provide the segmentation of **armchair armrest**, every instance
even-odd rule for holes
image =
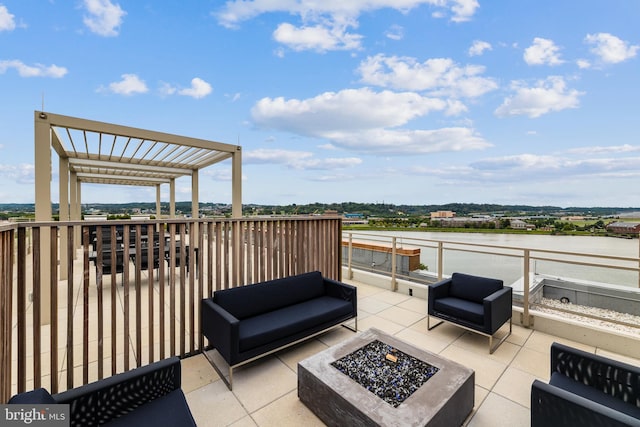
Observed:
[[[104,423],[131,412],[143,405],[181,388],[181,365],[178,357],[172,357],[88,384],[57,394],[53,397],[57,403],[70,405],[71,425],[91,425]]]
[[[230,366],[235,364],[239,351],[238,345],[239,341],[239,325],[241,321],[214,302],[212,298],[208,298],[201,301],[201,312],[200,317],[202,333],[219,352]]]
[[[449,294],[449,289],[452,281],[451,277],[447,279],[444,279],[436,283],[432,284],[428,286],[428,314],[433,314],[433,308],[435,299],[447,297]]]
[[[640,368],[618,361],[554,342],[551,347],[551,373],[557,372],[582,383],[600,390],[627,403],[635,405],[640,399]]]
[[[323,278],[326,294],[329,296],[341,299],[348,301],[352,303],[354,313],[357,313],[357,288],[353,286],[331,279],[327,278]]]
[[[496,332],[508,319],[512,317],[512,287],[505,286],[501,290],[497,291],[483,299],[484,317],[484,323],[488,333],[492,334]]]
[[[531,391],[531,427],[563,427],[569,425],[594,425],[611,427],[636,426],[640,425],[640,420],[578,395],[538,380],[534,380]]]

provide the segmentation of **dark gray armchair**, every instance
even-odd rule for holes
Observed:
[[[633,426],[640,426],[640,368],[608,358],[583,351],[554,342],[551,347],[551,376],[548,384],[538,380],[533,381],[531,392],[531,427],[558,427],[571,425],[612,427]]]
[[[504,286],[502,280],[481,277],[460,273],[453,273],[452,277],[429,286],[428,299],[428,311],[427,324],[429,331],[445,321],[489,337],[489,352],[492,353],[512,333],[512,287]],[[493,342],[494,334],[508,321],[509,323],[509,332],[504,334],[494,346]],[[431,315],[442,320],[432,327],[430,319]]]

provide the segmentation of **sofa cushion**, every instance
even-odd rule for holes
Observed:
[[[305,302],[293,305],[250,318],[242,320],[239,327],[239,350],[243,352],[297,333],[350,314],[354,310],[351,302],[336,298],[323,296]]]
[[[461,319],[475,324],[482,325],[484,324],[484,312],[482,304],[463,299],[448,297],[436,299],[434,302],[434,307],[435,311],[451,316],[457,319]]]
[[[312,299],[325,294],[323,278],[320,272],[316,271],[236,288],[228,289],[214,292],[213,300],[232,315],[241,320]]]
[[[40,388],[38,389],[21,393],[14,396],[7,402],[10,404],[55,404],[57,403],[50,393],[44,388]]]
[[[638,419],[640,419],[640,408],[634,404],[626,403],[622,400],[612,396],[600,390],[572,379],[561,373],[557,372],[553,372],[550,379],[549,384],[565,390],[589,400],[603,405],[617,411]]]
[[[449,292],[449,296],[464,299],[478,303],[482,303],[484,298],[503,288],[503,280],[474,276],[461,273],[452,273],[451,282]]]
[[[105,424],[109,426],[131,426],[142,427],[147,426],[151,427],[168,426],[197,426],[190,411],[183,392],[179,389],[173,391],[166,395],[151,401],[139,407],[135,410],[119,417]]]

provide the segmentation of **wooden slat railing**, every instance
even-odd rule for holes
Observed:
[[[199,301],[214,291],[319,269],[325,277],[341,280],[340,242],[341,238],[341,219],[336,217],[296,217],[259,219],[209,219],[189,220],[26,223],[0,227],[0,363],[1,375],[0,402],[6,402],[12,394],[42,386],[55,393],[174,355],[183,357],[201,352],[207,343],[199,332]],[[50,288],[50,301],[44,301],[43,287]],[[65,249],[68,261],[62,265],[59,256]],[[79,232],[81,247],[75,249],[73,245]],[[51,313],[50,322],[43,322],[46,311]],[[40,265],[51,265],[44,272]],[[114,268],[119,263],[125,267]]]

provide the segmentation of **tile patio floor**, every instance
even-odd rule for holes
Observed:
[[[592,352],[604,354],[640,366],[640,361],[582,344],[514,325],[512,335],[491,356],[488,352],[488,339],[448,324],[427,331],[426,318],[426,301],[357,282],[344,281],[358,287],[358,330],[374,327],[423,349],[433,352],[471,368],[475,371],[475,406],[465,423],[469,427],[530,426],[530,387],[535,378],[548,382],[550,365],[549,349],[552,342],[557,341]],[[202,354],[182,360],[182,386],[198,426],[256,426],[299,427],[324,426],[322,422],[299,401],[297,395],[297,362],[354,335],[352,331],[339,327],[311,340],[261,359],[234,371],[234,389],[230,392]]]

